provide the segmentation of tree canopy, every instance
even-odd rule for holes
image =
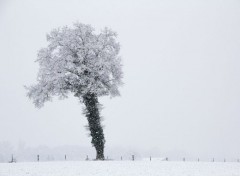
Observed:
[[[42,107],[45,102],[51,100],[53,96],[58,96],[61,98],[66,98],[70,92],[82,100],[82,97],[89,93],[99,96],[107,95],[114,96],[120,95],[119,94],[118,86],[122,84],[121,77],[122,79],[121,60],[119,55],[120,45],[116,40],[117,34],[110,29],[106,28],[97,34],[92,26],[79,23],[75,23],[72,29],[66,26],[52,30],[47,36],[48,46],[39,50],[37,60],[40,66],[37,80],[37,84],[27,87],[28,91],[27,96],[31,98],[37,107]]]

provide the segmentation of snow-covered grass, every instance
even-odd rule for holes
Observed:
[[[183,162],[151,161],[68,161],[64,162],[39,162],[11,163],[0,163],[0,176],[240,176],[240,163],[228,162]]]

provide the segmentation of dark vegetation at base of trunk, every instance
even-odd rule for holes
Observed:
[[[95,147],[96,151],[96,159],[99,160],[104,160],[104,147],[105,141],[103,131],[103,129],[101,125],[101,119],[99,109],[100,104],[98,103],[98,99],[96,95],[92,93],[87,93],[83,98],[83,102],[85,105],[85,114],[87,118],[88,122],[88,127],[90,131],[90,134],[92,138],[91,144]]]

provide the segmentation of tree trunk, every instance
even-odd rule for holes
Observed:
[[[88,121],[88,125],[92,139],[91,144],[95,147],[96,151],[96,159],[99,160],[104,160],[104,147],[105,141],[103,131],[103,129],[101,125],[101,119],[99,111],[99,106],[98,99],[96,95],[92,93],[87,93],[83,98],[83,102],[85,105],[86,106],[85,113],[86,116]]]

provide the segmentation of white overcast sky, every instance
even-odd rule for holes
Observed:
[[[107,0],[20,0],[0,0],[0,141],[8,141],[16,145],[19,141],[25,141],[28,146],[45,145],[49,146],[68,145],[78,145],[91,147],[90,140],[84,127],[88,122],[82,114],[82,106],[74,96],[62,101],[56,99],[52,102],[46,103],[42,109],[36,109],[31,101],[27,99],[24,85],[29,85],[35,83],[38,70],[38,65],[35,61],[38,50],[46,45],[46,34],[54,28],[71,24],[77,21],[92,25],[98,30],[106,26],[111,28],[118,33],[118,38],[121,44],[121,55],[123,59],[124,81],[125,85],[121,89],[121,96],[113,99],[107,97],[99,99],[104,106],[102,113],[104,117],[106,148],[121,147],[134,150],[177,153],[179,151],[196,155],[227,157],[240,157],[240,151],[240,0],[234,0],[123,0],[119,1]]]

